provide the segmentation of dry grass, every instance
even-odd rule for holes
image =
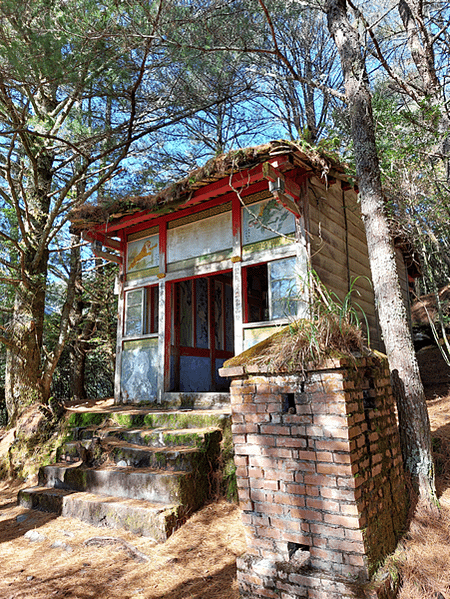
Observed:
[[[397,553],[402,582],[402,587],[398,599],[435,599],[441,594],[444,599],[448,599],[450,595],[450,493],[448,489],[441,498],[441,518],[427,512],[416,511],[408,532],[402,544],[404,548]]]
[[[261,342],[235,357],[228,360],[225,366],[236,366],[241,364],[258,366],[269,372],[295,372],[302,371],[322,363],[329,358],[347,357],[354,361],[356,355],[361,354],[367,351],[364,345],[361,330],[352,324],[345,320],[340,321],[337,315],[329,315],[316,321],[306,320],[295,321]]]
[[[41,512],[29,512],[16,505],[17,485],[2,484],[0,488],[0,533],[1,553],[0,596],[4,599],[47,599],[51,597],[63,597],[73,599],[219,599],[238,599],[235,560],[246,548],[239,511],[236,506],[223,501],[207,506],[197,513],[165,543],[157,545],[148,539],[135,536],[123,530],[98,529],[71,518],[64,518]],[[121,538],[149,557],[149,562],[141,563],[134,560],[129,552],[118,546],[86,546],[84,541],[97,536],[111,536]],[[46,537],[42,542],[30,542],[23,535],[33,528]],[[72,549],[68,551],[63,547],[51,547],[55,543],[64,543]],[[16,521],[19,515],[28,515],[23,522]]]
[[[0,482],[0,598],[5,599],[45,599],[56,597],[73,599],[238,599],[235,562],[237,556],[245,552],[245,538],[238,507],[223,501],[204,507],[165,543],[156,545],[147,539],[135,536],[123,530],[97,529],[74,519],[57,517],[51,514],[27,511],[15,504],[19,484]],[[393,559],[400,571],[403,583],[398,599],[450,599],[450,393],[436,397],[436,388],[428,386],[430,419],[433,432],[437,470],[437,486],[441,504],[441,517],[417,511],[408,531]],[[99,535],[120,537],[150,558],[148,562],[138,563],[122,548],[114,546],[96,547],[83,544],[88,539]],[[42,542],[32,543],[23,534],[34,528],[46,537]],[[54,542],[66,543],[73,551],[51,546]],[[8,443],[6,436],[0,444],[0,453]],[[429,368],[437,363],[431,354]],[[28,516],[21,522],[16,519],[21,515]]]
[[[416,510],[408,531],[395,557],[402,579],[402,587],[398,599],[450,599],[450,397],[448,381],[446,385],[447,393],[440,397],[436,397],[436,388],[432,382],[438,377],[427,377],[427,368],[431,370],[436,363],[435,351],[431,351],[427,357],[422,357],[421,371],[431,384],[427,386],[428,396],[434,398],[428,400],[428,408],[432,432],[436,470],[436,485],[441,507],[440,517],[425,511]],[[440,369],[438,373],[442,377],[449,374]],[[441,381],[439,389],[443,390]]]

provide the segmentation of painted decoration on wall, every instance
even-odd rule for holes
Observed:
[[[167,245],[167,262],[171,263],[216,253],[225,250],[231,249],[233,244],[232,229],[231,212],[228,212],[195,222],[184,225],[168,230]]]
[[[156,401],[157,385],[158,345],[158,339],[147,339],[134,342],[131,341],[124,344],[124,349],[122,355],[121,389],[122,393],[122,400],[127,403],[138,402],[149,402]]]
[[[249,244],[276,237],[278,233],[289,235],[295,231],[295,218],[293,214],[284,208],[274,199],[261,201],[242,208],[243,214],[242,220],[243,234],[243,244]]]
[[[158,234],[153,236],[128,243],[127,260],[127,272],[133,272],[148,269],[159,265],[159,238]]]

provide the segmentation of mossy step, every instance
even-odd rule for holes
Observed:
[[[153,429],[143,428],[133,428],[129,429],[120,427],[89,427],[79,430],[75,438],[87,445],[92,438],[97,437],[104,439],[111,436],[133,444],[154,447],[172,447],[181,445],[200,448],[214,446],[219,444],[222,438],[222,429],[215,427],[191,428],[178,429],[162,428]]]
[[[52,512],[67,517],[73,517],[98,527],[117,528],[123,528],[137,534],[151,538],[158,542],[164,542],[176,528],[183,522],[185,511],[180,504],[165,504],[108,496],[103,496],[82,492],[76,492],[68,490],[44,487],[32,487],[20,491],[18,497],[19,504],[26,508]]]
[[[134,499],[140,499],[153,502],[172,503],[180,503],[192,509],[196,509],[206,499],[207,489],[203,473],[199,472],[197,477],[192,473],[181,471],[175,471],[169,472],[165,470],[148,468],[123,468],[116,466],[105,466],[98,468],[87,468],[83,465],[54,464],[42,467],[39,471],[39,485],[44,486]]]
[[[118,438],[110,437],[105,437],[101,443],[97,458],[101,460],[102,456],[122,467],[165,469],[171,471],[191,471],[195,468],[206,467],[205,460],[209,460],[209,464],[218,458],[219,451],[219,442],[215,446],[211,445],[209,452],[202,451],[195,447],[183,446],[159,447],[151,447],[128,443]],[[89,447],[90,441],[67,443],[59,449],[57,456],[58,461],[66,463],[75,463],[83,459],[83,453],[81,446]]]
[[[218,446],[222,438],[222,429],[214,426],[209,427],[189,428],[176,428],[178,429],[164,428],[149,429],[145,428],[127,429],[122,429],[113,433],[116,437],[128,442],[135,444],[158,448],[181,446],[187,446],[201,448],[206,448],[214,446]]]
[[[76,431],[83,429],[92,430],[98,427],[108,425],[112,426],[117,425],[123,428],[183,429],[213,427],[224,428],[230,420],[230,407],[220,409],[188,410],[151,410],[122,408],[104,412],[72,411],[68,419],[68,425]]]

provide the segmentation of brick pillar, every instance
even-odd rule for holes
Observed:
[[[253,366],[238,366],[222,369],[221,375],[233,377],[231,387],[232,425],[240,505],[248,542],[247,554],[238,560],[238,579],[242,597],[250,599],[270,598],[277,599],[340,599],[346,597],[382,597],[382,592],[363,590],[382,558],[394,550],[406,518],[407,502],[393,397],[386,362],[373,358],[361,358],[356,364],[348,359],[329,360],[321,367],[303,374],[264,374]]]

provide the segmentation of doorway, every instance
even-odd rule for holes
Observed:
[[[173,283],[171,289],[170,379],[170,391],[192,392],[229,391],[229,382],[218,375],[218,370],[226,360],[234,355],[234,321],[232,275],[230,271],[209,276],[187,279]]]

